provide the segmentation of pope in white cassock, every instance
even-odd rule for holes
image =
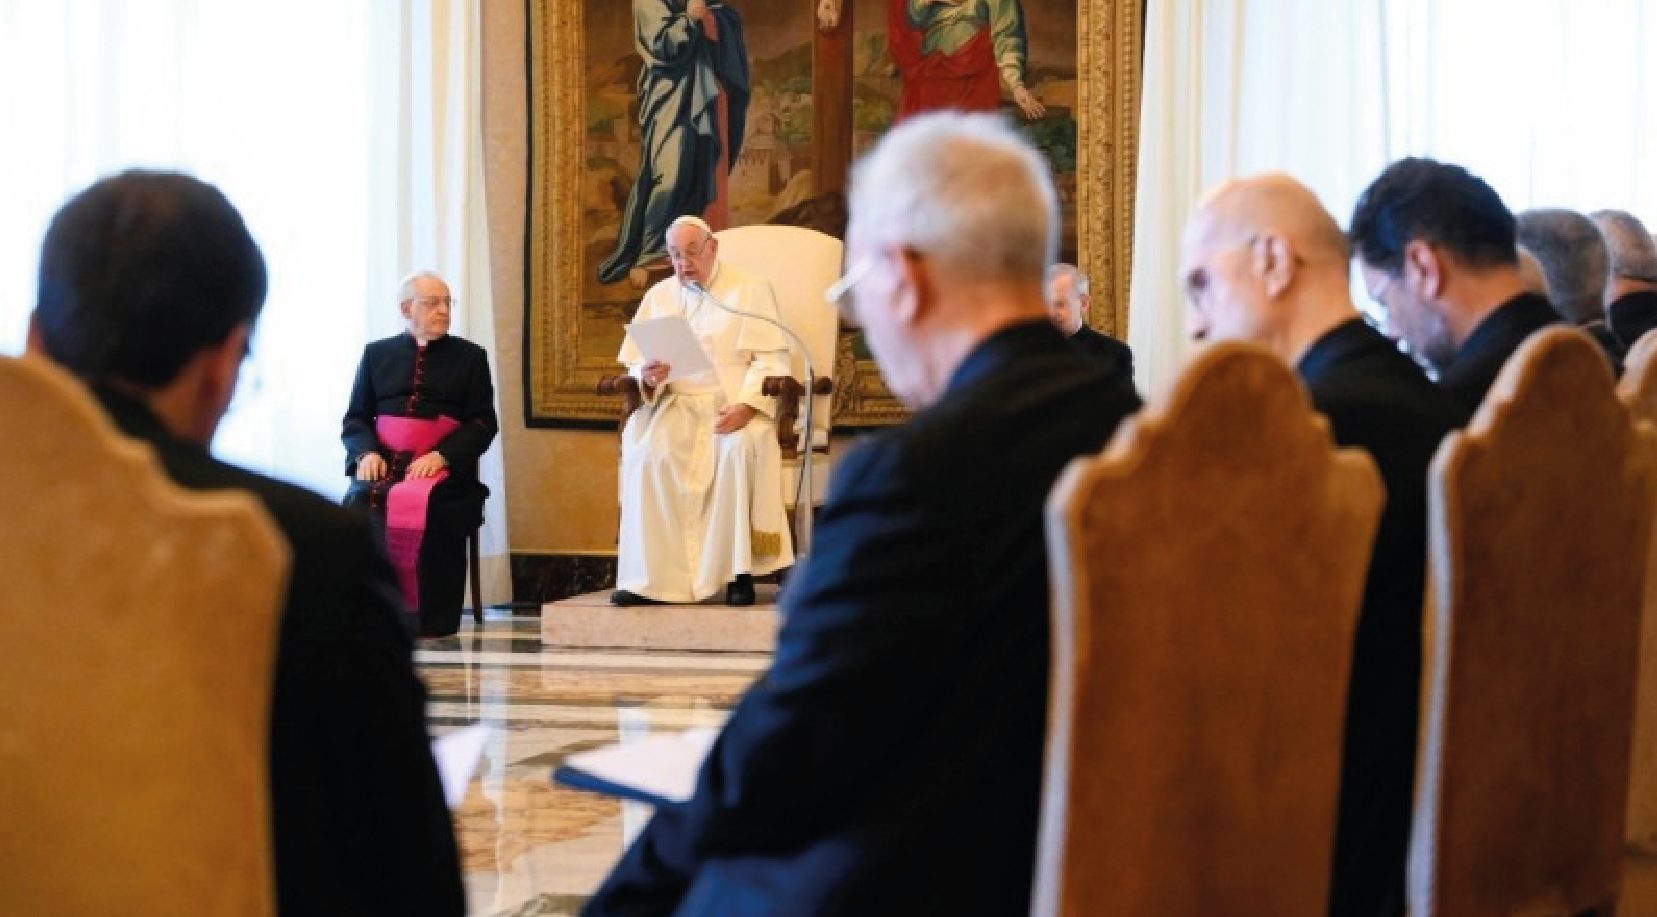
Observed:
[[[774,426],[775,399],[762,395],[764,378],[790,374],[786,339],[774,325],[731,314],[691,288],[692,283],[734,309],[774,317],[779,316],[770,282],[718,261],[718,243],[705,222],[687,215],[672,222],[665,239],[675,275],[656,284],[645,294],[634,320],[684,316],[717,369],[667,381],[673,367],[659,361],[647,361],[629,336],[617,357],[640,383],[645,402],[629,419],[623,433],[617,588],[610,601],[617,605],[696,602],[714,595],[724,586],[729,605],[753,603],[752,577],[790,566],[794,557],[782,499],[781,458]]]

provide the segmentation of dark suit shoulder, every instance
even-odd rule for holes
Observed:
[[[1432,383],[1418,365],[1375,331],[1355,320],[1323,337],[1302,359],[1299,369],[1315,408],[1330,418],[1337,440],[1344,445],[1372,445],[1375,440],[1400,436],[1441,438],[1444,433],[1465,423],[1468,413],[1448,392]]]
[[[910,448],[929,458],[934,450],[970,449],[968,454],[990,460],[1016,441],[1029,441],[1055,430],[1109,431],[1121,417],[1137,409],[1140,401],[1130,386],[1079,355],[1059,333],[1048,334],[1046,329],[1021,326],[989,340],[964,363],[943,399],[916,414],[907,425],[891,432]]]
[[[1440,384],[1470,411],[1476,411],[1508,359],[1532,333],[1550,325],[1559,323],[1562,319],[1546,299],[1535,294],[1525,293],[1511,299],[1486,316],[1462,344],[1452,363],[1441,375]]]
[[[475,356],[486,355],[486,351],[479,345],[465,338],[450,334],[434,340],[429,346],[439,346],[457,353]],[[395,350],[413,350],[416,346],[413,338],[405,332],[372,341],[365,345],[366,350],[376,353]]]
[[[198,489],[236,489],[250,492],[258,498],[298,552],[313,545],[325,550],[337,550],[358,542],[371,544],[371,531],[361,515],[331,503],[310,490],[243,469],[202,454],[162,446],[163,459],[171,476],[182,485]]]
[[[1110,372],[1131,381],[1133,374],[1133,358],[1131,349],[1124,343],[1083,324],[1077,332],[1070,336],[1069,340],[1076,348],[1097,362]]]
[[[406,332],[368,342],[364,347],[365,353],[376,356],[388,353],[413,349],[413,339]]]

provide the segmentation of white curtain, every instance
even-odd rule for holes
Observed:
[[[0,0],[0,168],[0,352],[20,352],[35,289],[39,245],[46,223],[64,199],[101,176],[135,166],[188,171],[220,187],[239,208],[266,255],[272,284],[243,381],[213,449],[224,458],[340,498],[346,488],[339,422],[363,344],[399,330],[395,286],[402,275],[421,267],[450,276],[459,305],[455,330],[494,352],[482,181],[478,0],[290,0],[281,4],[217,0]],[[492,493],[484,535],[486,601],[509,597],[499,441],[482,463]]]
[[[1344,226],[1358,195],[1386,164],[1404,155],[1425,155],[1462,164],[1489,180],[1512,209],[1557,205],[1586,211],[1617,206],[1657,223],[1657,218],[1657,68],[1657,0],[1150,0],[1147,20],[1135,244],[1129,331],[1143,388],[1157,393],[1173,379],[1189,352],[1178,263],[1180,234],[1201,193],[1227,178],[1272,170],[1287,171],[1311,186]]]

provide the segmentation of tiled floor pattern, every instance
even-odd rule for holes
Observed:
[[[649,815],[645,807],[552,785],[550,771],[568,754],[626,738],[721,723],[743,690],[766,668],[768,656],[762,653],[562,650],[541,645],[538,617],[489,617],[480,633],[467,621],[458,637],[419,641],[415,662],[429,690],[428,714],[434,736],[477,721],[489,729],[484,758],[456,814],[470,914],[506,917],[574,914]]]
[[[489,736],[483,760],[456,815],[470,912],[475,917],[536,917],[575,914],[649,815],[646,807],[552,785],[549,773],[566,755],[624,738],[722,723],[739,695],[769,664],[766,653],[639,650],[561,650],[541,645],[538,617],[490,617],[478,633],[468,621],[457,638],[421,640],[415,661],[430,691],[429,718],[434,735],[477,721],[488,725]],[[1657,917],[1657,856],[1633,856],[1626,861],[1621,917]]]

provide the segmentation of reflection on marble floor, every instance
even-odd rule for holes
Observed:
[[[434,736],[477,721],[490,730],[481,765],[455,815],[471,916],[521,917],[574,914],[621,853],[624,842],[648,819],[649,808],[552,785],[550,772],[566,755],[629,737],[722,723],[741,693],[768,665],[768,655],[757,653],[559,650],[541,646],[539,617],[488,617],[480,634],[467,622],[458,637],[419,641],[415,663],[429,690],[428,718]]]
[[[415,662],[429,689],[428,717],[434,736],[479,721],[490,730],[483,760],[455,814],[470,913],[476,917],[534,917],[575,914],[650,814],[646,807],[552,785],[550,771],[567,755],[620,739],[722,723],[739,695],[770,663],[766,653],[558,650],[541,646],[539,617],[490,617],[478,635],[467,622],[458,638],[419,641]],[[1626,861],[1619,917],[1657,917],[1657,855],[1631,855]]]

